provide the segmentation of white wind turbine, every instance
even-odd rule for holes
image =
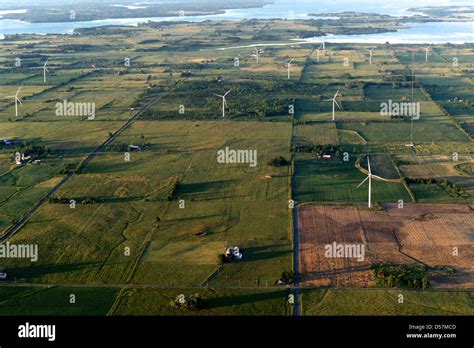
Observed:
[[[336,93],[332,99],[328,99],[327,101],[332,101],[332,120],[334,123],[335,119],[335,109],[336,105],[341,110],[342,110],[342,106],[338,103],[337,98],[341,96],[341,94],[339,94],[339,88]]]
[[[223,95],[213,94],[216,96],[222,98],[222,117],[225,118],[225,109],[227,105],[226,100],[226,96],[232,91],[230,90]]]
[[[36,67],[33,69],[42,69],[43,71],[43,82],[46,83],[47,81],[47,73],[49,73],[49,71],[47,67],[47,65],[49,61],[49,59],[48,58],[42,67]]]
[[[411,70],[412,74],[411,93],[411,103],[415,103],[414,90],[414,53],[412,50],[412,63]],[[410,120],[410,130],[411,128],[410,137],[410,142],[409,144],[405,144],[405,146],[414,148],[413,137],[413,115],[411,115]]]
[[[288,75],[288,79],[292,78],[291,77],[291,73],[290,71],[291,67],[291,63],[296,59],[294,58],[290,60],[287,65]]]
[[[320,51],[324,44],[324,42],[318,47],[317,52],[317,61],[319,64],[320,60]]]
[[[376,175],[373,175],[371,171],[370,160],[369,156],[367,156],[368,167],[368,171],[367,178],[362,181],[357,187],[358,188],[361,186],[368,180],[368,207],[371,208],[372,208],[371,192],[372,190],[372,178],[378,179],[382,181],[388,181],[388,180],[383,178]]]
[[[255,53],[254,55],[256,58],[256,63],[258,66],[259,62],[259,56],[260,52],[258,48],[256,46],[254,49]]]
[[[43,72],[44,82],[45,84],[47,80],[46,79],[46,75],[48,71],[49,73],[49,71],[46,66],[47,66],[47,64],[49,60],[50,59],[47,59],[43,67]]]
[[[372,65],[372,56],[374,48],[370,48],[372,49],[367,49],[365,50],[369,51],[369,64]]]
[[[430,47],[429,45],[428,47],[423,48],[425,49],[425,62],[428,62],[428,59]]]
[[[20,91],[22,87],[19,87],[18,91],[17,92],[14,96],[8,96],[4,98],[14,98],[15,104],[15,112],[17,118],[18,116],[18,104],[19,102],[22,106],[22,103],[19,97],[18,96]]]

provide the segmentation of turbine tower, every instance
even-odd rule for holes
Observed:
[[[371,171],[370,160],[369,156],[367,156],[368,170],[367,178],[362,181],[357,187],[358,188],[361,186],[368,180],[368,207],[371,208],[372,208],[372,201],[371,196],[372,192],[372,178],[379,179],[379,180],[387,182],[388,180],[376,175],[373,175]]]
[[[14,98],[15,104],[15,114],[17,118],[18,116],[18,104],[19,102],[21,106],[23,104],[18,96],[20,91],[22,87],[19,87],[18,91],[17,92],[14,96],[8,96],[5,98]]]
[[[339,93],[339,88],[336,93],[332,99],[328,99],[327,101],[332,101],[332,119],[333,123],[335,121],[335,117],[336,105],[341,110],[342,110],[342,106],[338,103],[337,98],[341,96]]]
[[[320,52],[321,48],[323,48],[324,42],[318,47],[317,52],[317,61],[319,64],[320,60]]]
[[[260,53],[258,48],[256,46],[254,49],[255,53],[256,61],[257,66],[259,63],[259,53]]]
[[[213,94],[216,96],[222,98],[222,117],[225,118],[225,109],[227,105],[226,101],[226,97],[230,92],[232,90],[228,90],[224,95]]]
[[[367,49],[365,50],[369,51],[369,64],[372,65],[372,55],[374,48],[370,48],[372,49]]]
[[[429,45],[428,47],[423,48],[425,49],[425,62],[428,62],[428,59],[430,47]]]
[[[291,67],[291,63],[296,59],[294,58],[290,60],[287,65],[288,75],[288,81],[291,77],[290,69]]]
[[[412,74],[411,89],[411,102],[413,106],[415,102],[414,91],[414,52],[412,52],[412,61],[411,70]],[[414,148],[413,135],[413,115],[411,115],[410,118],[410,142],[409,144],[405,144],[405,146]]]
[[[43,71],[44,83],[48,82],[47,81],[46,76],[47,72],[49,72],[49,71],[46,66],[47,66],[48,60],[50,59],[47,59],[43,67]]]

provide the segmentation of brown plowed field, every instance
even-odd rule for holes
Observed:
[[[402,210],[395,204],[384,205],[384,211],[368,211],[350,207],[308,205],[298,205],[299,251],[301,280],[301,286],[343,286],[360,287],[373,285],[373,278],[368,268],[373,263],[405,263],[410,264],[423,263],[431,266],[442,265],[453,266],[456,270],[456,274],[447,276],[433,276],[429,278],[434,287],[451,287],[474,288],[474,212],[469,205],[422,205],[406,204]],[[334,242],[341,244],[365,245],[365,256],[363,261],[359,261],[355,258],[329,258],[325,256],[325,246]],[[459,255],[454,257],[453,250],[458,247]]]

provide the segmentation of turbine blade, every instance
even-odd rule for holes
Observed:
[[[22,105],[22,103],[20,99],[18,98],[15,99]]]
[[[232,90],[230,90],[226,92],[223,97],[227,96],[231,91]]]
[[[342,111],[342,107],[335,98],[334,100],[335,104],[336,104],[341,111]]]
[[[356,187],[358,188],[364,184],[369,178],[369,176],[367,176],[366,179],[365,179]]]
[[[376,175],[372,175],[372,177],[378,179],[382,181],[388,182],[389,180],[386,179]]]
[[[368,165],[368,169],[370,176],[372,174],[371,169],[370,163],[370,159],[368,155],[367,157]]]
[[[224,96],[216,94],[213,95],[215,96],[223,98]]]
[[[20,87],[17,92],[16,95],[17,97],[19,93],[22,88],[23,87]]]

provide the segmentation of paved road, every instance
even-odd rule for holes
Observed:
[[[47,195],[43,198],[25,215],[15,224],[8,229],[0,238],[0,244],[6,240],[19,230],[54,194],[58,190],[73,177],[74,173],[69,173],[55,186],[49,191]],[[135,115],[131,117],[116,131],[106,140],[101,144],[92,150],[83,161],[78,169],[81,170],[86,167],[93,158],[98,154],[100,150],[104,148],[108,145],[121,133],[127,128],[144,112],[158,99],[156,98],[147,103],[140,111],[138,111]]]

